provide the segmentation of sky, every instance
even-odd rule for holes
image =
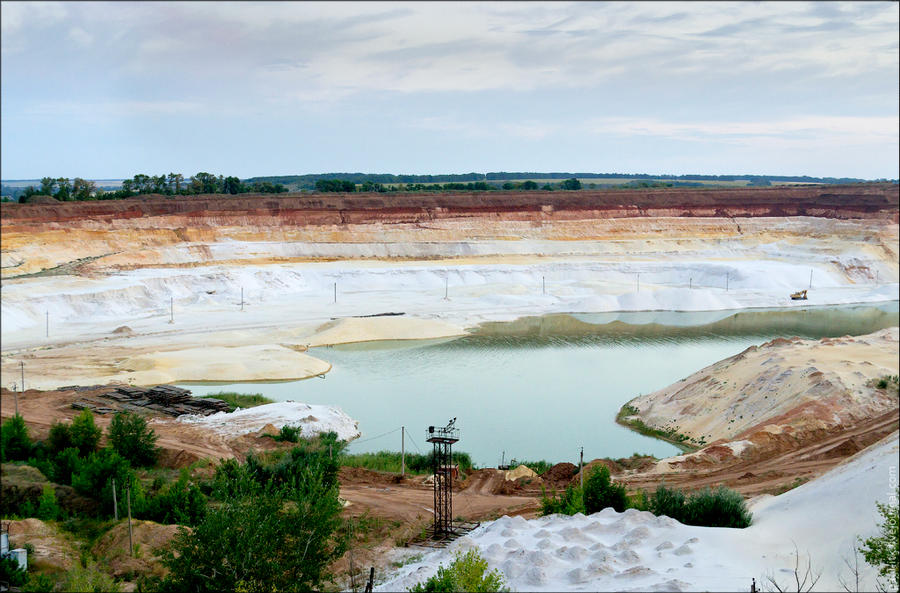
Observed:
[[[897,2],[573,2],[133,2],[1,2],[0,177],[7,180],[49,177],[120,178],[141,174],[208,172],[241,177],[334,172],[425,174],[503,171],[798,175],[897,179],[900,175],[900,66],[898,60],[900,13]]]

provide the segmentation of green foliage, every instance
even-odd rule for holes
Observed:
[[[339,461],[341,466],[354,467],[359,467],[375,471],[381,471],[397,473],[401,472],[401,452],[380,451],[366,453],[346,454],[342,455]],[[434,455],[432,451],[425,455],[407,452],[405,458],[406,473],[417,474],[431,473],[433,469],[433,463]],[[474,468],[469,454],[462,451],[452,452],[452,461],[459,466],[460,471],[466,473]]]
[[[639,409],[629,404],[625,404],[620,410],[616,418],[616,422],[633,430],[641,434],[663,440],[671,443],[683,450],[687,452],[695,451],[697,447],[705,444],[705,437],[698,440],[678,432],[678,426],[661,429],[646,425],[640,418],[626,418],[629,416],[634,416],[640,413]]]
[[[418,583],[408,591],[417,592],[503,592],[509,591],[502,574],[496,569],[488,573],[488,562],[479,553],[477,549],[473,548],[464,553],[457,552],[454,561],[446,568],[439,566],[437,574],[429,578],[423,583]]]
[[[628,498],[624,486],[611,481],[609,470],[604,464],[594,468],[585,480],[583,498],[584,509],[586,514],[591,514],[602,510],[607,507],[611,507],[618,512],[623,512],[628,506]]]
[[[320,179],[315,182],[315,190],[322,192],[337,192],[350,193],[356,190],[355,182],[341,179]]]
[[[101,571],[95,563],[83,560],[66,573],[62,580],[59,588],[63,591],[104,592],[116,593],[122,590],[120,585],[109,575]]]
[[[686,500],[683,492],[679,490],[669,488],[663,484],[660,484],[650,499],[648,510],[657,516],[667,516],[676,520],[682,521],[684,517],[684,508]]]
[[[131,484],[131,502],[136,514],[143,508],[143,492],[128,461],[111,449],[103,449],[93,453],[86,459],[80,462],[72,476],[72,486],[78,493],[100,501],[104,512],[109,515],[113,515],[113,505],[112,482],[114,477],[119,501],[123,501],[127,485]]]
[[[45,593],[55,590],[56,582],[51,576],[45,573],[33,573],[28,575],[28,580],[21,588],[22,593]]]
[[[713,491],[707,488],[692,495],[685,504],[683,513],[683,519],[677,519],[686,524],[709,527],[721,527],[744,528],[750,526],[753,517],[747,509],[743,497],[738,493],[723,486]]]
[[[49,477],[55,482],[67,485],[71,485],[72,481],[72,476],[78,467],[80,462],[78,448],[70,447],[61,451],[53,458]]]
[[[542,486],[541,509],[541,515],[559,514],[572,515],[585,512],[584,500],[583,493],[580,487],[576,487],[570,484],[560,496],[554,491],[548,496],[545,489]]]
[[[280,430],[279,433],[275,438],[276,441],[297,443],[299,441],[302,430],[302,426],[293,427],[289,425],[283,425]]]
[[[534,461],[511,459],[509,464],[510,468],[514,469],[520,465],[524,465],[529,468],[537,474],[541,475],[553,466],[554,464],[544,460]]]
[[[51,426],[47,442],[48,448],[51,454],[56,454],[68,448],[73,447],[73,443],[69,424],[54,421]]]
[[[58,504],[56,497],[54,488],[48,484],[44,484],[42,490],[42,494],[39,500],[37,509],[34,516],[42,520],[50,520],[54,521],[62,518],[62,510]]]
[[[28,433],[28,429],[21,415],[16,414],[0,424],[0,458],[3,462],[10,461],[23,460],[27,459],[31,451],[32,443]]]
[[[578,190],[582,189],[582,184],[578,179],[573,177],[565,180],[561,182],[561,188],[564,190]]]
[[[900,520],[900,505],[896,502],[900,494],[900,489],[896,489],[893,504],[884,504],[876,502],[876,506],[884,521],[879,525],[880,534],[866,539],[860,549],[867,563],[878,569],[879,575],[887,580],[884,591],[896,591],[900,585],[900,578],[898,574],[900,570]]]
[[[8,582],[12,586],[19,586],[25,583],[28,579],[28,575],[26,571],[19,568],[17,560],[11,556],[0,558],[0,581]]]
[[[147,426],[146,420],[140,416],[126,411],[115,414],[108,428],[108,440],[111,447],[134,466],[139,467],[153,466],[156,461],[159,449],[155,445],[157,436],[153,430]]]
[[[229,404],[229,411],[233,411],[238,408],[248,408],[271,403],[274,401],[259,394],[245,394],[233,392],[222,392],[214,394],[209,394],[202,397],[219,399]]]
[[[178,480],[154,496],[147,498],[146,505],[140,516],[163,524],[175,524],[193,526],[198,524],[205,515],[207,507],[207,500],[197,485],[189,483],[189,475],[184,471]]]
[[[345,542],[337,535],[342,507],[338,497],[338,482],[330,478],[322,460],[302,454],[291,458],[291,471],[280,471],[256,461],[255,465],[230,463],[225,471],[217,472],[214,497],[222,503],[209,507],[203,519],[192,531],[180,530],[162,561],[171,572],[161,584],[163,590],[210,590],[299,591],[314,590],[331,577],[326,571],[328,565],[345,553]],[[289,481],[259,479],[263,476],[289,476]]]
[[[69,429],[73,446],[77,448],[81,457],[86,457],[96,451],[102,432],[96,425],[94,421],[92,412],[88,409],[84,409],[79,415],[74,418]]]

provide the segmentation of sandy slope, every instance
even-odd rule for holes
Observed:
[[[777,339],[711,365],[662,390],[635,398],[627,404],[640,410],[636,416],[649,426],[676,431],[707,443],[727,442],[733,456],[752,454],[754,448],[784,447],[785,438],[796,444],[837,427],[848,427],[898,408],[897,394],[875,387],[875,380],[886,375],[896,375],[900,366],[900,329],[894,327],[864,336],[817,340]]]

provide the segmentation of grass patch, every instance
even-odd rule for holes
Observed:
[[[274,401],[259,394],[245,394],[233,392],[219,392],[198,397],[219,399],[229,404],[229,412],[233,412],[236,408],[249,408],[266,404],[274,403]]]
[[[896,375],[890,376],[889,374],[876,379],[869,381],[869,385],[881,390],[885,390],[897,396],[900,391],[900,376]]]
[[[338,461],[341,466],[352,467],[357,467],[369,470],[396,473],[401,473],[401,453],[392,451],[380,451],[372,453],[342,454]],[[433,452],[426,455],[415,453],[406,453],[405,463],[407,473],[416,474],[430,474],[432,470]],[[464,473],[473,469],[470,454],[463,452],[453,452],[452,456],[453,462],[459,465],[460,472]]]
[[[641,434],[669,442],[685,452],[694,452],[707,443],[704,438],[697,440],[679,432],[677,426],[665,429],[660,429],[646,425],[640,418],[627,418],[630,416],[637,416],[640,412],[637,408],[628,404],[622,406],[616,418],[616,422]]]

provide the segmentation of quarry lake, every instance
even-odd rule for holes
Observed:
[[[358,422],[363,435],[349,446],[350,453],[401,449],[401,425],[406,427],[406,450],[426,453],[431,447],[424,440],[428,425],[444,425],[455,416],[462,435],[454,450],[469,452],[478,466],[495,466],[502,457],[577,463],[581,445],[586,459],[629,456],[636,452],[661,457],[680,454],[677,447],[633,432],[614,423],[620,407],[633,397],[661,389],[717,361],[777,337],[821,338],[865,334],[898,324],[898,300],[877,304],[706,312],[645,312],[589,314],[558,314],[483,324],[466,337],[437,340],[377,342],[310,349],[310,354],[334,365],[324,378],[279,383],[180,384],[199,395],[228,391],[260,393],[276,401],[290,400],[338,406]]]

